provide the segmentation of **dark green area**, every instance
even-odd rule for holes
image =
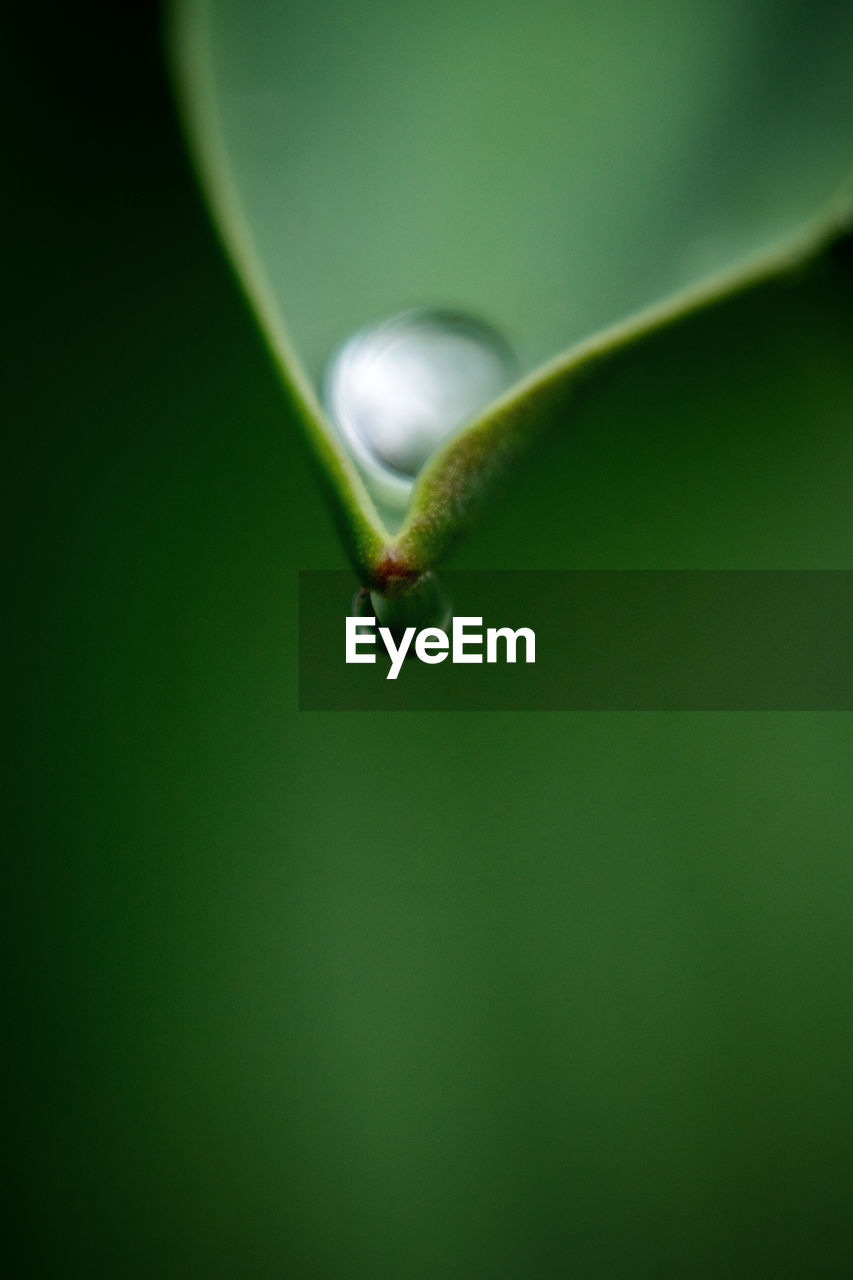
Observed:
[[[17,20],[5,115],[16,151],[5,269],[14,300],[7,366],[11,663],[11,815],[7,823],[13,962],[10,1009],[13,1226],[10,1273],[17,1276],[489,1278],[839,1276],[853,1260],[849,1199],[853,1168],[852,724],[848,715],[300,715],[296,710],[296,581],[299,568],[341,568],[343,555],[261,345],[206,222],[171,122],[152,21],[58,8]],[[852,567],[853,311],[849,273],[838,267],[722,309],[629,354],[588,403],[577,433],[568,419],[489,508],[455,562],[482,567]]]

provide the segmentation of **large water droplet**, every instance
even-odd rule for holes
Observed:
[[[355,333],[331,359],[324,381],[324,398],[328,411],[380,499],[395,506],[405,506],[415,477],[429,457],[456,429],[483,410],[511,384],[517,371],[514,358],[507,344],[493,329],[478,320],[449,311],[413,310]]]

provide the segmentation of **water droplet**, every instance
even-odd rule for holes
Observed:
[[[438,627],[446,629],[452,617],[452,608],[450,595],[444,584],[433,571],[426,571],[409,587],[403,587],[389,596],[363,587],[355,594],[352,605],[353,616],[376,618],[379,625],[388,627],[398,639],[409,625],[420,629],[428,627]]]
[[[327,410],[380,499],[394,506],[405,506],[415,477],[428,459],[449,436],[508,388],[516,374],[516,362],[506,343],[492,328],[477,320],[448,310],[413,310],[355,333],[331,359],[324,381],[324,398]]]

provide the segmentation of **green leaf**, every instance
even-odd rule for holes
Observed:
[[[6,112],[23,162],[12,173],[8,355],[10,534],[9,889],[11,1125],[15,1170],[10,1274],[35,1277],[286,1277],[291,1280],[537,1280],[541,1277],[838,1280],[853,1259],[853,1002],[852,719],[842,714],[304,714],[297,709],[297,569],[344,563],[289,413],[208,233],[176,147],[144,38],[109,59],[75,5],[14,6],[8,19],[32,38],[9,42]],[[527,453],[452,557],[463,568],[853,566],[853,290],[843,271],[814,271],[770,283],[636,344],[566,406],[572,423]]]
[[[611,3],[496,0],[376,0],[292,7],[269,0],[185,0],[176,7],[175,44],[185,111],[197,160],[224,239],[263,326],[291,400],[315,450],[356,565],[367,581],[427,569],[442,559],[488,481],[546,427],[573,421],[566,391],[578,378],[651,331],[812,258],[845,227],[852,203],[845,179],[853,165],[853,9],[831,2],[748,0],[615,0]],[[483,317],[509,338],[525,375],[517,387],[438,450],[418,479],[404,527],[392,538],[353,458],[319,403],[317,390],[325,360],[353,331],[415,305],[447,307]]]

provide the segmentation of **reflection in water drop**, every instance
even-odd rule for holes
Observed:
[[[324,399],[329,413],[381,500],[398,507],[405,506],[414,479],[432,453],[462,424],[473,417],[510,386],[516,372],[515,361],[506,343],[494,330],[476,320],[455,313],[436,310],[414,310],[354,334],[332,358],[324,379]]]

